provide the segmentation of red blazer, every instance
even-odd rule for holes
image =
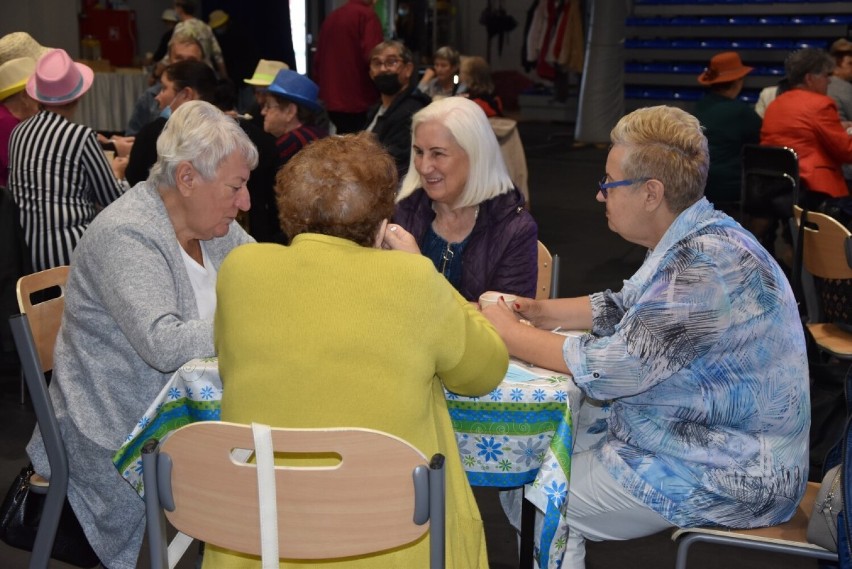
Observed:
[[[767,107],[761,130],[761,144],[792,147],[797,153],[799,158],[800,177],[807,189],[822,192],[835,197],[848,196],[849,192],[841,168],[842,163],[852,163],[852,139],[843,127],[834,101],[828,96],[801,89],[792,89],[779,96]]]

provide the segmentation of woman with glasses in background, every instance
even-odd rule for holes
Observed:
[[[565,513],[570,530],[563,568],[584,568],[585,540],[623,540],[649,535],[673,526],[690,527],[707,525],[740,528],[775,525],[790,519],[804,492],[808,473],[809,390],[805,344],[795,299],[784,273],[755,237],[703,198],[709,165],[708,145],[698,120],[681,109],[663,106],[639,109],[621,119],[611,133],[612,145],[596,198],[605,205],[609,228],[627,240],[650,249],[645,261],[619,292],[607,291],[577,298],[548,300],[519,299],[510,307],[503,302],[482,310],[504,339],[511,355],[546,368],[570,372],[587,399],[581,410]],[[584,428],[589,400],[608,402],[590,428]],[[559,327],[590,332],[567,337],[549,331]]]

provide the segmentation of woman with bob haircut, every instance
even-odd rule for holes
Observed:
[[[65,292],[65,309],[56,342],[50,393],[68,456],[70,475],[67,498],[101,564],[112,569],[135,569],[145,527],[145,505],[113,465],[112,457],[177,368],[193,358],[214,356],[213,323],[217,269],[232,248],[252,240],[234,220],[239,212],[248,210],[250,203],[246,182],[258,159],[255,147],[234,120],[206,102],[188,102],[175,111],[157,141],[158,159],[147,182],[139,183],[101,212],[83,235],[74,254]],[[37,472],[46,478],[51,474],[38,427],[26,449]]]
[[[393,220],[413,235],[415,243],[400,238],[401,233],[392,234],[388,240],[389,247],[422,253],[433,261],[434,265],[467,300],[475,301],[483,292],[491,290],[523,296],[535,296],[537,276],[537,224],[524,208],[524,199],[510,178],[490,123],[478,104],[461,97],[450,97],[433,103],[414,115],[412,126],[413,151],[409,170],[402,183]]]
[[[323,138],[303,148],[278,172],[276,188],[283,231],[292,238],[289,246],[265,243],[240,247],[227,258],[219,273],[215,331],[223,387],[221,420],[243,423],[258,422],[277,427],[304,428],[360,427],[386,431],[409,442],[427,456],[440,452],[446,456],[447,531],[447,568],[488,568],[482,522],[464,471],[449,416],[443,388],[465,395],[485,395],[499,384],[509,364],[505,347],[488,322],[439,275],[425,257],[383,249],[398,176],[393,159],[369,133]],[[410,544],[380,553],[320,563],[324,568],[427,567],[430,540],[420,539]],[[203,567],[256,568],[261,559],[207,546]],[[281,559],[281,567],[304,567],[305,560]]]

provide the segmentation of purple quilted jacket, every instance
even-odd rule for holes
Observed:
[[[462,277],[459,292],[468,300],[475,301],[484,292],[490,290],[530,297],[535,297],[537,278],[537,224],[529,213],[523,207],[524,199],[518,190],[514,190],[481,203],[476,223],[462,257]],[[397,204],[393,221],[412,233],[421,247],[425,234],[435,217],[431,200],[421,188]]]

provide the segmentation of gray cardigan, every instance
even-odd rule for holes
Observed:
[[[156,187],[143,181],[98,215],[83,236],[74,253],[66,291],[65,310],[55,349],[55,363],[50,393],[59,420],[70,463],[69,500],[94,550],[109,569],[134,569],[144,530],[144,503],[113,466],[111,458],[175,370],[192,358],[214,355],[213,321],[199,319],[195,297],[171,222]],[[217,271],[227,253],[240,244],[254,241],[234,222],[226,236],[204,242],[205,248]],[[27,449],[37,472],[43,475],[50,473],[38,428]]]

